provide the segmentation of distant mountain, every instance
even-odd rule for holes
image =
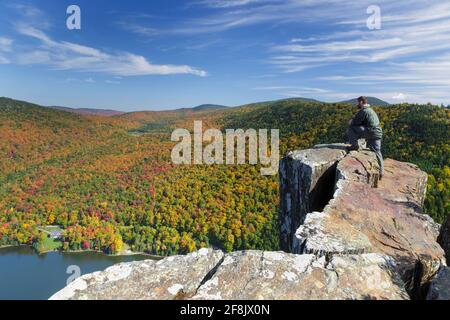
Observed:
[[[153,111],[155,112],[162,113],[181,113],[186,114],[184,113],[198,112],[213,111],[226,109],[230,108],[228,106],[212,104],[203,104],[195,107],[174,109],[166,110]]]
[[[291,102],[318,102],[320,103],[321,101],[315,99],[299,97],[294,97],[296,98],[289,98],[277,100],[269,101],[265,101],[257,103],[254,103],[251,105],[255,104],[260,105],[268,105],[276,103]]]
[[[289,98],[277,100],[259,101],[261,102],[251,103],[239,106],[237,107],[259,107],[268,106],[285,103],[286,102],[293,102],[314,103],[322,103],[321,101],[309,98],[297,97],[295,98]]]
[[[110,116],[114,116],[124,114],[124,112],[114,110],[106,109],[101,109],[81,108],[71,108],[65,107],[53,106],[49,108],[51,108],[65,111],[84,115],[89,115]]]
[[[216,110],[224,109],[228,108],[227,106],[211,104],[203,104],[192,108],[193,111],[199,111]]]
[[[285,101],[289,101],[306,102],[317,102],[321,103],[323,101],[316,100],[316,99],[300,97],[296,97],[294,98],[290,98],[279,100],[281,102]]]
[[[387,102],[382,100],[375,97],[368,97],[368,101],[370,105],[377,106],[390,106],[390,103]],[[357,104],[357,98],[350,100],[338,102],[340,103]]]

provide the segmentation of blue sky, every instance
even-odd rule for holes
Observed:
[[[126,111],[171,109],[209,103],[236,105],[252,102],[293,97],[306,97],[329,101],[339,101],[361,95],[377,96],[390,102],[428,102],[450,104],[450,2],[434,0],[410,1],[365,0],[353,1],[331,0],[242,0],[142,1],[76,0],[68,1],[38,0],[18,1],[0,0],[0,95],[44,104],[74,107],[109,108]],[[68,30],[66,26],[66,8],[74,3],[81,8],[81,30]],[[367,11],[371,4],[381,9],[381,29],[371,30],[366,24],[372,13]]]

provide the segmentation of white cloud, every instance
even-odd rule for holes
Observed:
[[[12,46],[13,40],[9,38],[4,37],[0,37],[0,51],[7,52],[11,52],[12,50]]]
[[[17,31],[21,34],[39,40],[42,45],[37,49],[21,54],[18,61],[25,64],[47,64],[56,69],[65,70],[72,70],[94,72],[98,72],[118,76],[168,75],[177,74],[190,74],[198,76],[206,76],[208,72],[186,65],[166,65],[154,64],[148,61],[145,57],[127,52],[113,53],[108,53],[98,49],[74,43],[63,41],[55,41],[43,31],[32,26],[21,24],[17,24]]]
[[[10,60],[5,57],[4,57],[0,55],[0,64],[9,64],[10,62]]]
[[[404,101],[408,98],[407,97],[406,95],[402,93],[399,93],[395,95],[391,98],[394,100]]]
[[[29,64],[40,64],[47,63],[51,61],[51,57],[49,51],[37,50],[32,52],[20,53],[18,54],[16,59],[17,63],[26,65]]]
[[[110,84],[119,84],[122,82],[115,80],[105,80],[105,83]]]

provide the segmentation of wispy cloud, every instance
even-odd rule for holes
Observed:
[[[263,90],[283,96],[308,96],[331,101],[342,100],[361,94],[372,95],[391,101],[450,101],[450,92],[446,89],[450,84],[450,2],[435,0],[419,1],[365,0],[353,1],[331,0],[191,0],[188,4],[177,7],[170,16],[163,16],[168,11],[144,13],[123,12],[119,24],[124,29],[140,35],[138,39],[152,41],[153,49],[169,48],[178,57],[187,52],[194,57],[192,50],[202,50],[201,55],[195,55],[194,60],[204,56],[209,65],[215,65],[218,53],[225,55],[224,50],[219,50],[217,43],[228,51],[234,50],[232,58],[239,62],[227,69],[229,73],[245,74],[248,62],[248,85],[251,90]],[[81,40],[65,41],[52,33],[51,25],[43,12],[30,6],[17,5],[14,9],[21,12],[21,17],[13,20],[24,22],[16,24],[16,30],[21,35],[1,33],[9,38],[0,38],[0,63],[37,64],[60,70],[81,71],[93,77],[100,73],[109,75],[98,82],[113,84],[117,77],[175,74],[208,75],[204,70],[178,62],[174,65],[163,63],[171,54],[159,55],[157,61],[150,61],[142,52],[138,54],[128,47],[120,51],[95,45],[83,45]],[[370,31],[366,25],[367,7],[374,4],[381,7],[382,29]],[[243,43],[257,43],[258,50],[235,50],[243,47]],[[224,61],[223,67],[228,67],[228,61]],[[242,33],[234,31],[242,29]]]
[[[320,77],[320,80],[341,82],[350,81],[367,81],[375,83],[393,83],[406,85],[409,84],[435,86],[450,86],[450,77],[448,76],[450,73],[450,54],[444,54],[444,55],[428,59],[427,61],[412,61],[396,63],[389,63],[385,69],[373,67],[363,74],[355,75],[333,75]]]
[[[198,5],[208,8],[218,9],[209,14],[203,15],[199,18],[190,18],[183,21],[176,21],[172,27],[168,27],[162,28],[156,25],[151,25],[147,23],[137,23],[135,19],[127,19],[120,24],[128,30],[146,36],[154,37],[164,35],[190,35],[223,32],[228,30],[251,26],[266,23],[298,23],[324,21],[336,24],[348,19],[349,12],[360,12],[365,13],[368,5],[372,4],[370,0],[351,1],[333,0],[200,0],[191,2],[189,6]],[[377,4],[386,4],[390,6],[389,0],[377,0]]]
[[[366,26],[367,15],[353,21],[338,15],[334,22],[337,26],[334,33],[312,35],[310,33],[289,39],[286,44],[272,46],[273,55],[266,61],[284,73],[301,73],[308,69],[309,74],[319,74],[313,81],[321,81],[326,86],[331,87],[337,85],[341,87],[354,88],[356,95],[358,89],[366,87],[378,87],[380,91],[372,90],[373,93],[390,101],[403,101],[407,99],[420,102],[441,102],[450,100],[450,95],[442,87],[450,85],[450,65],[449,61],[450,39],[450,3],[436,0],[400,6],[400,1],[396,5],[382,4],[382,30],[371,31]],[[335,70],[342,70],[337,75]],[[359,12],[354,9],[348,12]],[[336,92],[328,93],[335,96]],[[386,84],[389,89],[386,93]],[[320,67],[320,71],[314,71]]]
[[[110,84],[117,84],[115,85],[122,83],[120,81],[114,80],[105,80],[105,83]]]
[[[50,24],[45,13],[32,5],[18,4],[9,4],[5,6],[14,10],[18,16],[14,27],[18,34],[38,41],[38,44],[28,41],[23,42],[21,38],[16,38],[21,49],[12,52],[13,39],[0,37],[0,52],[9,53],[0,56],[0,63],[34,64],[45,65],[58,70],[68,70],[86,72],[96,72],[116,76],[174,75],[179,74],[188,74],[203,77],[207,75],[207,71],[187,65],[169,64],[157,64],[151,62],[144,56],[124,51],[105,50],[67,41],[53,39],[50,35]]]
[[[2,37],[0,37],[0,64],[9,64],[10,62],[10,60],[1,54],[2,52],[5,53],[11,52],[13,40],[8,38]]]
[[[293,72],[318,65],[337,63],[341,62],[372,63],[401,59],[415,58],[422,54],[441,54],[442,51],[450,49],[450,21],[432,20],[419,23],[408,23],[389,26],[379,31],[366,31],[358,36],[336,41],[330,41],[321,38],[299,43],[298,39],[293,43],[273,47],[274,51],[283,53],[272,58],[272,63],[278,65],[286,72]],[[450,12],[450,3],[447,8]]]
[[[9,38],[4,37],[0,37],[0,51],[6,52],[10,52],[12,50],[12,46],[13,40]]]
[[[40,46],[33,51],[27,52],[19,55],[18,62],[24,64],[46,64],[56,69],[63,70],[69,70],[93,72],[98,72],[112,75],[125,76],[160,75],[185,74],[190,74],[198,76],[206,76],[207,72],[187,65],[168,65],[154,64],[148,61],[145,57],[127,52],[114,53],[110,53],[91,47],[70,42],[53,40],[50,36],[43,31],[31,26],[24,24],[18,24],[16,29],[21,34],[35,39],[40,41]]]
[[[374,3],[370,0],[353,1],[325,0],[241,1],[206,0],[195,2],[221,11],[198,19],[192,19],[175,32],[190,34],[206,32],[219,32],[264,23],[293,23],[311,25],[321,24],[327,32],[314,34],[310,29],[286,40],[285,44],[270,45],[271,54],[266,62],[283,73],[303,73],[307,71],[311,80],[321,82],[328,87],[338,85],[349,91],[354,87],[354,92],[339,93],[332,90],[326,92],[275,86],[266,86],[271,90],[287,96],[311,95],[315,94],[333,99],[359,93],[360,88],[377,85],[381,90],[387,82],[389,90],[371,91],[386,99],[401,101],[407,99],[415,99],[422,102],[450,100],[450,94],[441,88],[450,85],[449,51],[450,47],[450,3],[436,0],[414,2],[378,0]],[[382,29],[372,31],[367,28],[366,23],[368,16],[366,9],[373,4],[381,6]],[[333,75],[334,70],[345,70],[339,75]],[[168,30],[152,30],[154,35]]]
[[[276,0],[199,0],[192,3],[195,5],[199,5],[208,7],[213,8],[231,8],[244,6],[252,4],[258,4],[274,2],[279,2]]]
[[[9,2],[4,5],[7,9],[11,9],[16,13],[19,18],[15,18],[15,20],[21,20],[26,21],[28,25],[37,26],[41,29],[46,30],[50,28],[51,24],[45,12],[37,7],[30,4],[22,3],[15,3]]]

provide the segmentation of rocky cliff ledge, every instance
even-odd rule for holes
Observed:
[[[432,219],[421,212],[426,190],[427,175],[411,164],[390,160],[386,160],[386,174],[380,182],[375,156],[368,151],[346,153],[344,145],[322,145],[313,149],[293,152],[283,159],[280,165],[280,187],[281,191],[280,216],[280,239],[283,252],[244,251],[225,254],[219,250],[205,249],[183,256],[174,256],[158,261],[150,260],[116,265],[102,272],[85,275],[54,295],[52,299],[275,299],[396,299],[425,298],[429,286],[428,298],[437,299],[447,297],[448,271],[446,267],[444,251],[437,242],[439,227]]]
[[[429,216],[423,214],[421,208],[425,199],[427,180],[427,174],[414,165],[389,159],[385,160],[385,176],[380,180],[378,164],[373,153],[369,151],[364,151],[346,153],[342,145],[324,145],[308,150],[292,152],[281,162],[281,244],[284,251],[300,254],[314,254],[320,256],[373,253],[378,253],[392,257],[398,267],[400,275],[410,295],[416,297],[423,297],[430,281],[434,278],[441,266],[445,264],[444,251],[438,243],[439,227]],[[317,189],[322,190],[331,190],[332,195],[326,205],[322,208],[314,203]],[[325,163],[328,168],[324,173],[323,167]],[[334,177],[330,184],[329,175]]]
[[[220,251],[209,249],[203,249],[185,256],[174,256],[158,261],[147,261],[119,264],[108,269],[81,277],[53,296],[51,300],[94,300],[101,299],[165,300],[182,299],[202,300],[223,299],[229,300],[284,299],[293,299],[297,300],[318,299],[409,299],[394,263],[390,257],[374,254],[332,256],[330,260],[310,254],[300,255],[278,252],[246,251],[224,254]]]

